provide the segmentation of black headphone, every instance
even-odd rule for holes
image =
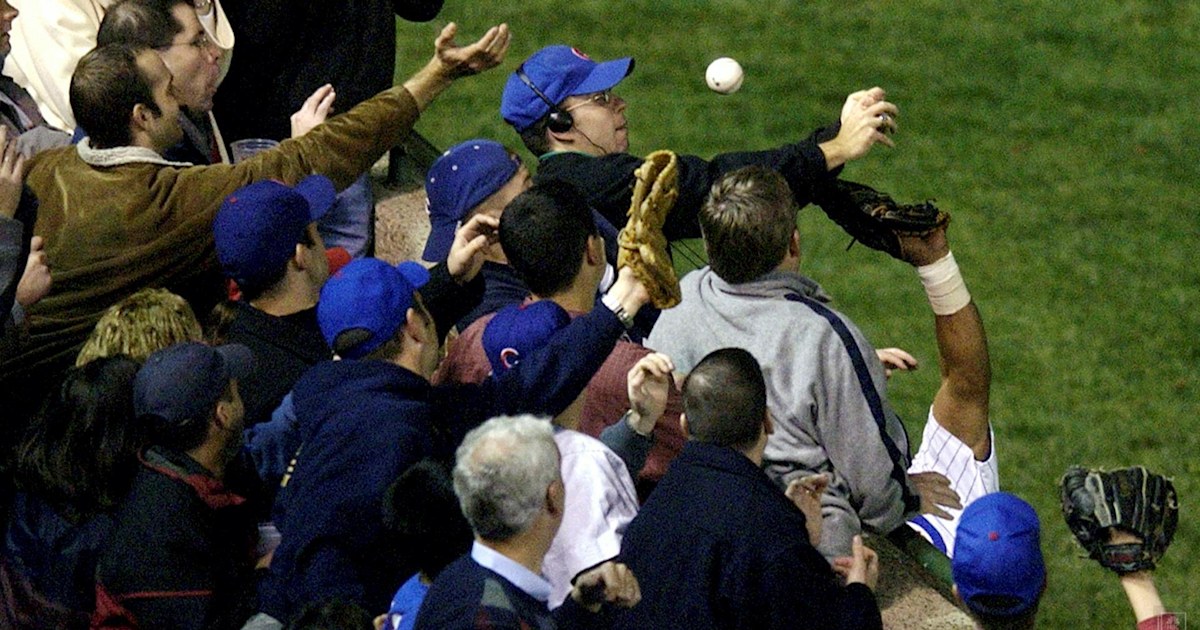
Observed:
[[[533,93],[549,107],[549,112],[547,122],[547,127],[551,132],[558,133],[564,133],[570,130],[574,126],[573,118],[569,112],[561,109],[546,96],[531,80],[524,71],[523,64],[516,71],[518,78],[533,91]]]

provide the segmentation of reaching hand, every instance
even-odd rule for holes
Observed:
[[[649,293],[644,284],[636,278],[631,267],[622,267],[617,274],[617,279],[607,293],[613,299],[624,308],[625,312],[631,317],[635,316],[643,305],[648,304],[650,300]]]
[[[650,435],[659,419],[665,412],[669,392],[672,385],[673,362],[666,354],[652,353],[645,356],[634,365],[628,373],[627,382],[627,391],[632,413],[628,417],[628,423],[635,432],[644,436]]]
[[[828,475],[824,474],[810,475],[791,481],[786,489],[785,494],[800,510],[806,517],[806,528],[810,543],[816,547],[820,541],[822,525],[821,496],[828,486],[830,479]]]
[[[960,498],[950,485],[949,479],[940,473],[930,471],[909,474],[909,478],[916,488],[921,500],[921,513],[934,515],[943,518],[949,519],[953,517],[941,508],[946,507],[957,509],[962,509]]]
[[[890,379],[894,370],[906,371],[918,369],[918,362],[911,354],[901,348],[889,348],[877,349],[876,352],[879,359],[884,366],[886,377]]]
[[[25,270],[18,283],[16,294],[16,299],[22,308],[27,308],[38,302],[48,294],[51,288],[52,280],[45,253],[43,239],[39,236],[33,236],[31,243],[31,249]]]
[[[878,557],[876,552],[863,544],[861,534],[853,537],[852,548],[852,557],[835,558],[832,566],[833,570],[844,578],[847,584],[860,583],[865,585],[873,591],[876,586],[879,574]]]
[[[849,94],[843,106],[840,117],[840,120],[844,125],[856,110],[873,105],[878,102],[885,100],[886,94],[884,90],[880,87],[876,86],[866,90],[862,90]]]
[[[499,229],[499,220],[489,215],[477,214],[457,230],[446,262],[449,273],[460,285],[472,281],[480,270],[485,260],[484,249],[498,241]]]
[[[292,138],[300,137],[324,122],[336,97],[333,87],[329,84],[325,84],[312,93],[306,100],[299,110],[292,114],[290,118]]]
[[[454,41],[458,28],[456,23],[451,22],[444,27],[435,41],[435,59],[441,64],[441,71],[446,77],[455,78],[479,73],[499,65],[504,59],[511,41],[511,34],[506,23],[491,28],[476,42],[467,46],[457,46]]]
[[[885,94],[882,88],[876,87],[870,89],[852,93],[844,103],[841,114],[841,127],[838,134],[835,138],[820,145],[826,157],[827,167],[831,170],[867,154],[875,143],[881,143],[894,148],[894,143],[888,135],[899,131],[896,118],[900,112],[895,105],[885,100]]]
[[[597,612],[605,602],[624,608],[631,608],[639,602],[641,597],[639,585],[636,578],[625,564],[608,561],[576,577],[570,596],[579,604],[592,612]]]
[[[24,156],[18,152],[16,138],[8,139],[8,127],[0,126],[0,217],[11,218],[15,215],[20,199],[23,186],[24,168]]]

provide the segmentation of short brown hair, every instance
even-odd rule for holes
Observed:
[[[140,54],[150,49],[143,46],[127,44],[111,44],[93,49],[80,60],[72,76],[69,89],[70,104],[80,127],[88,132],[91,145],[95,148],[112,148],[129,145],[132,141],[130,122],[134,107],[141,103],[157,116],[162,113],[154,99],[149,79],[138,65],[137,60]]]
[[[202,329],[191,307],[182,297],[160,288],[147,288],[139,291],[109,308],[102,316],[77,357],[76,366],[81,366],[95,359],[123,354],[141,363],[153,352],[186,341],[198,341],[202,339]]]
[[[699,219],[711,268],[724,281],[735,284],[751,281],[774,269],[786,255],[791,237],[796,227],[796,203],[786,180],[776,172],[760,166],[748,166],[727,174],[714,184],[700,211]]]

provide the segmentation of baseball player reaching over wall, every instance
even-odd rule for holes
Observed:
[[[980,313],[970,295],[950,249],[944,224],[923,236],[900,236],[898,257],[914,266],[924,286],[934,314],[941,375],[941,384],[933,400],[918,450],[908,470],[910,475],[934,472],[945,475],[964,508],[976,499],[999,489],[996,456],[988,411],[991,375],[987,341]],[[963,509],[943,506],[930,513],[911,518],[909,524],[943,552],[953,557],[956,528]]]

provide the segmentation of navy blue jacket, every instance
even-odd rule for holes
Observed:
[[[38,495],[24,492],[16,494],[6,536],[4,553],[13,570],[29,581],[34,590],[53,602],[73,611],[82,611],[90,614],[95,605],[95,572],[101,547],[115,526],[114,514],[103,512],[92,515],[78,522],[70,520]]]
[[[419,610],[415,630],[557,630],[597,628],[607,628],[609,606],[604,607],[600,613],[591,614],[569,597],[555,611],[548,611],[546,603],[535,599],[498,574],[478,564],[468,554],[447,566],[434,581]]]
[[[406,469],[426,456],[450,457],[466,432],[494,415],[524,413],[555,416],[572,403],[614,347],[624,329],[609,309],[597,309],[560,331],[545,348],[523,360],[520,366],[480,385],[431,386],[426,379],[403,368],[380,361],[331,361],[316,365],[297,382],[293,395],[302,442],[292,471],[284,478],[275,502],[274,521],[283,538],[271,562],[270,575],[260,590],[260,609],[278,619],[287,619],[308,601],[338,596],[373,610],[386,610],[392,594],[416,568],[396,554],[383,528],[381,502],[386,489]]]
[[[809,543],[803,515],[750,459],[732,449],[689,440],[628,528],[622,541],[621,558],[638,578],[643,600],[627,612],[615,627],[693,630],[721,629],[882,628],[882,623],[874,595],[861,583],[842,588],[826,560]]]

